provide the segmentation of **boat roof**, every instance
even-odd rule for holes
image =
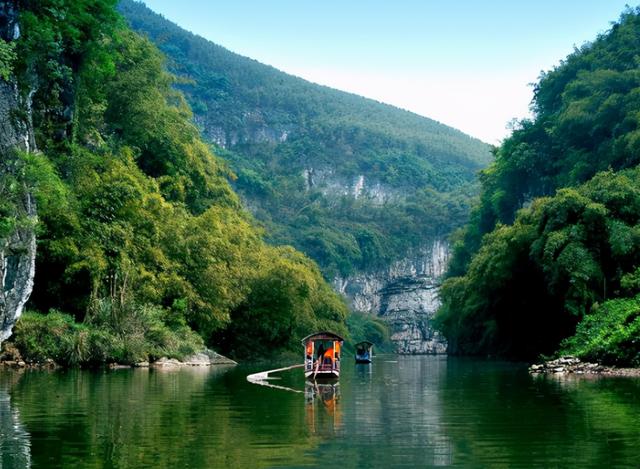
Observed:
[[[373,346],[374,344],[372,342],[368,341],[364,340],[366,341],[362,341],[355,344],[356,346],[361,345],[368,345]]]
[[[302,339],[302,343],[306,343],[310,340],[332,339],[336,339],[344,342],[344,338],[330,331],[321,331],[309,335]]]

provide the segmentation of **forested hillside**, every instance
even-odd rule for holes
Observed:
[[[38,152],[23,155],[24,169],[21,174],[34,189],[39,219],[35,285],[30,304],[32,311],[21,318],[12,339],[27,360],[53,359],[64,364],[94,364],[114,361],[127,363],[167,356],[180,357],[212,344],[239,356],[266,355],[299,346],[298,340],[311,330],[328,328],[345,334],[346,306],[325,281],[315,263],[292,248],[266,245],[262,233],[228,183],[229,171],[201,139],[183,95],[175,89],[176,79],[165,71],[164,57],[151,42],[130,30],[115,9],[117,0],[41,0],[19,3],[20,38],[13,43],[0,43],[2,80],[15,79],[29,108],[15,111],[16,117],[33,121]],[[2,227],[12,223],[11,205],[2,204]],[[12,181],[2,180],[4,190]]]
[[[193,109],[196,121],[206,138],[217,146],[216,151],[229,163],[237,178],[234,184],[257,218],[266,226],[269,239],[275,244],[292,244],[320,263],[327,278],[386,266],[429,237],[444,236],[467,220],[470,199],[476,190],[476,172],[490,161],[489,146],[442,124],[390,106],[308,82],[236,54],[184,30],[136,2],[125,0],[120,3],[120,9],[135,30],[147,35],[169,58],[169,71],[183,78],[180,85]]]
[[[637,67],[640,50],[640,10],[628,9],[611,29],[592,42],[576,50],[551,71],[543,74],[535,87],[532,119],[523,121],[497,151],[495,163],[481,173],[482,190],[480,203],[473,211],[470,224],[458,234],[454,256],[442,292],[443,304],[438,317],[454,351],[461,353],[499,354],[530,359],[541,353],[550,354],[559,348],[587,358],[622,364],[640,364],[640,343],[636,340],[640,325],[636,296],[640,291],[640,183],[637,166],[640,162],[640,74]]]

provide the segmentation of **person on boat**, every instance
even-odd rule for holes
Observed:
[[[313,344],[311,341],[307,343],[306,348],[306,357],[304,357],[308,360],[312,360],[313,350]]]
[[[325,351],[323,342],[322,344],[321,342],[320,345],[318,348],[317,354],[316,357],[316,361],[322,364]],[[315,368],[316,364],[314,361],[314,366]]]
[[[323,364],[333,365],[334,355],[334,351],[333,347],[329,347],[324,353]]]

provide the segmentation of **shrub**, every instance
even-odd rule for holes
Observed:
[[[23,314],[14,329],[14,342],[26,360],[32,362],[42,362],[49,357],[59,363],[64,364],[68,362],[73,346],[76,327],[72,317],[53,310],[50,314],[45,315],[29,312]]]
[[[115,306],[111,300],[97,300],[93,305],[87,323],[81,324],[75,323],[72,316],[53,311],[45,315],[32,312],[25,313],[16,324],[13,337],[14,343],[28,362],[40,362],[51,359],[63,366],[82,366],[91,367],[106,363],[115,363],[132,364],[137,362],[156,359],[162,356],[180,359],[203,349],[204,345],[201,337],[185,325],[167,326],[162,319],[166,312],[158,307],[142,305]]]
[[[561,345],[560,354],[571,354],[583,359],[601,362],[605,364],[623,366],[640,366],[640,294],[634,298],[617,299],[608,301],[596,307],[578,324],[575,335],[563,341]]]

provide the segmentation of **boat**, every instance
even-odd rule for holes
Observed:
[[[305,353],[304,370],[306,378],[312,380],[334,380],[339,378],[340,370],[341,349],[344,339],[335,333],[327,331],[322,331],[310,335],[301,340],[304,347]]]
[[[363,341],[355,344],[356,350],[355,359],[356,363],[365,364],[372,362],[372,357],[373,343],[367,341]]]

